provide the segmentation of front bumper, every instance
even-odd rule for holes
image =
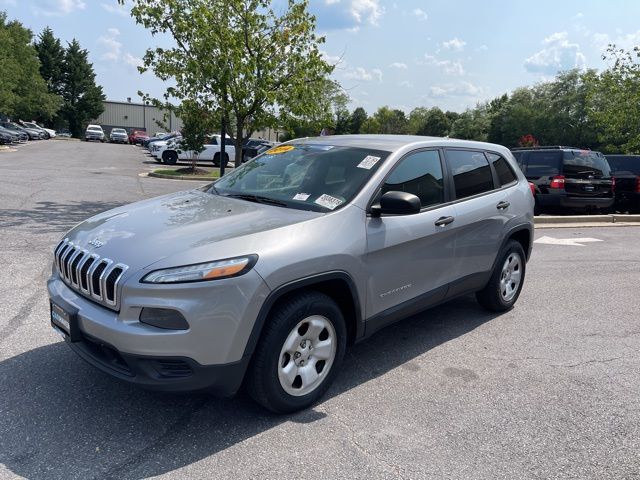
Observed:
[[[88,140],[97,140],[102,141],[104,140],[104,136],[94,135],[85,135],[85,139]]]
[[[225,396],[234,394],[241,384],[250,358],[243,354],[260,307],[270,291],[259,275],[252,271],[240,277],[204,284],[186,284],[175,287],[134,285],[127,290],[124,286],[120,312],[116,312],[95,303],[70,288],[54,273],[47,285],[51,300],[66,311],[75,314],[73,340],[65,335],[65,340],[80,357],[103,372],[127,382],[149,389],[167,391],[188,391],[207,390]],[[158,328],[138,321],[142,306],[172,308],[182,313],[189,323],[188,330],[170,330]]]

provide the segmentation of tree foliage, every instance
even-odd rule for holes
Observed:
[[[64,56],[62,82],[60,92],[63,99],[63,103],[60,114],[74,136],[80,136],[89,121],[98,117],[103,111],[105,97],[101,87],[95,83],[95,75],[92,64],[88,60],[88,50],[82,49],[78,41],[74,39],[68,46]]]
[[[32,33],[17,21],[7,21],[6,13],[0,11],[0,114],[27,120],[49,120],[54,116],[59,104],[59,99],[56,95],[49,93],[47,86],[39,71],[39,62],[36,50],[32,44]]]
[[[190,153],[191,166],[191,170],[195,172],[200,153],[204,150],[204,146],[207,140],[207,133],[214,124],[211,112],[203,108],[196,102],[188,100],[182,103],[176,112],[181,117],[183,125],[181,132],[182,138],[180,142],[180,151],[186,151]]]
[[[55,37],[53,31],[47,26],[40,34],[37,41],[34,44],[40,63],[39,71],[47,86],[50,92],[56,94],[61,94],[64,80],[64,66],[65,50],[59,39]]]
[[[334,68],[322,58],[319,47],[325,40],[315,34],[315,18],[308,12],[308,0],[288,0],[286,10],[280,15],[274,11],[269,0],[134,0],[131,12],[136,21],[155,34],[166,33],[174,37],[175,47],[147,49],[141,71],[150,70],[163,80],[173,80],[176,85],[167,89],[165,100],[172,98],[197,102],[200,106],[225,117],[225,123],[233,127],[230,134],[234,140],[237,162],[241,160],[243,142],[254,131],[266,126],[285,123],[288,117],[308,116],[318,118],[318,92],[326,87],[325,81]]]

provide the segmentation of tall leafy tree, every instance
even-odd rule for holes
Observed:
[[[376,133],[389,134],[407,134],[408,122],[405,114],[402,110],[396,109],[392,109],[386,105],[378,109],[373,116],[377,123],[379,131]]]
[[[162,80],[173,80],[176,84],[167,90],[166,98],[195,99],[205,108],[218,112],[233,129],[229,133],[234,139],[237,165],[241,159],[241,146],[252,132],[262,127],[282,122],[289,116],[299,117],[307,115],[316,116],[318,110],[317,93],[333,69],[322,57],[319,47],[325,40],[315,34],[315,18],[308,12],[308,0],[288,0],[281,14],[275,12],[269,0],[133,0],[132,16],[153,34],[170,34],[177,45],[172,48],[147,49],[141,71],[151,70]]]
[[[37,41],[34,44],[40,63],[40,74],[47,84],[49,91],[56,94],[60,94],[62,90],[65,54],[65,50],[61,44],[60,40],[54,36],[53,31],[47,26],[40,34]]]
[[[367,120],[368,116],[365,110],[361,107],[357,107],[350,115],[349,124],[349,133],[355,134],[359,134],[365,121]]]
[[[71,132],[75,136],[80,136],[84,128],[89,121],[96,118],[103,112],[105,96],[101,87],[95,83],[95,75],[92,64],[88,60],[88,54],[87,50],[82,49],[78,41],[74,39],[69,45],[65,52],[63,78],[61,88],[61,92],[63,99],[63,105],[60,112],[61,116],[67,123]]]
[[[6,13],[0,11],[0,114],[24,119],[49,120],[54,116],[59,104],[59,98],[49,93],[45,82],[39,73],[39,63],[37,53],[32,44],[32,33],[17,21],[7,21]]]

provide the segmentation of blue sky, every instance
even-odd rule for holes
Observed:
[[[329,62],[338,63],[334,75],[352,99],[351,107],[363,106],[370,114],[383,104],[408,111],[417,106],[436,107],[458,111],[525,85],[530,85],[553,77],[557,71],[574,67],[603,69],[606,65],[600,58],[604,48],[610,41],[627,48],[640,44],[640,0],[539,0],[535,2],[520,0],[503,1],[439,0],[311,0],[311,10],[317,17],[318,31],[327,37],[323,50]],[[128,96],[136,100],[138,89],[160,97],[165,86],[151,74],[140,75],[135,68],[146,49],[168,40],[154,38],[130,18],[127,10],[118,6],[116,0],[0,0],[0,10],[7,10],[10,19],[17,19],[37,34],[48,24],[65,43],[75,37],[89,51],[97,76],[109,99],[125,101]]]

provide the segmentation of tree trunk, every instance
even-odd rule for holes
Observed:
[[[236,168],[242,165],[243,154],[242,147],[244,142],[242,122],[238,121],[236,123],[236,134],[234,140],[235,154],[235,158],[234,162]]]

